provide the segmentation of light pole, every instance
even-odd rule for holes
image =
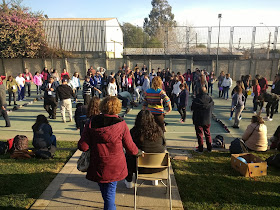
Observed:
[[[219,46],[220,32],[220,26],[222,15],[223,14],[218,14],[219,22],[218,37],[217,53],[216,62],[216,74],[218,74],[218,62],[219,50]]]
[[[271,36],[271,32],[269,28],[268,29],[267,25],[262,22],[260,24],[265,26],[269,32],[269,36],[267,50],[267,59],[269,59],[270,55],[269,57],[270,50]]]

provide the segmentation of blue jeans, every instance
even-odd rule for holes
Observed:
[[[104,210],[116,210],[115,199],[116,190],[117,186],[117,181],[113,182],[107,183],[98,183],[104,202]]]
[[[226,99],[224,98],[228,99],[229,86],[225,87],[223,87],[223,98]]]
[[[51,138],[51,144],[55,146],[56,148],[56,137],[57,136],[53,135],[49,138]]]

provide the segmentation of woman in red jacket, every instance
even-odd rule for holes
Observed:
[[[261,92],[261,88],[260,87],[257,79],[255,79],[252,81],[253,89],[253,93],[254,97],[253,100],[253,110],[254,114],[258,114],[255,112],[257,111],[257,107],[259,103],[257,99]]]
[[[142,154],[142,151],[138,149],[133,141],[125,121],[118,117],[117,113],[120,113],[122,105],[119,99],[114,96],[107,96],[100,104],[100,110],[102,114],[93,117],[86,125],[83,131],[81,138],[78,143],[78,148],[83,151],[90,149],[90,162],[86,177],[90,181],[98,182],[102,196],[104,200],[104,209],[116,209],[115,202],[115,197],[117,182],[124,179],[128,174],[125,155],[123,151],[123,146],[126,150],[126,153],[130,155],[135,155]]]
[[[62,73],[61,74],[61,80],[65,77],[68,81],[70,78],[69,74],[65,68],[64,68]]]

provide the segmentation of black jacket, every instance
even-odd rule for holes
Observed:
[[[52,127],[48,124],[44,123],[43,124],[42,123],[37,131],[33,130],[33,140],[32,145],[33,145],[35,149],[43,149],[47,148],[51,146],[51,137],[53,133],[52,131]]]
[[[280,80],[276,82],[275,85],[274,90],[273,88],[271,92],[276,94],[279,95],[280,95]]]
[[[205,93],[201,94],[198,94],[194,100],[193,101],[191,107],[192,112],[193,110],[193,124],[196,125],[207,125],[211,124],[211,119],[212,113],[214,106],[214,102],[210,96]]]
[[[72,97],[74,98],[74,93],[71,87],[66,84],[65,85],[61,84],[63,85],[59,85],[56,90],[57,94],[57,95],[60,100],[69,99]]]

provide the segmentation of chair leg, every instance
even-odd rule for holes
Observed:
[[[170,210],[172,210],[172,199],[171,190],[172,192],[171,187],[171,179],[169,174],[169,182],[168,180],[169,184],[169,194],[170,206]]]
[[[134,191],[134,210],[136,210],[136,203],[137,189],[137,178],[135,178]]]

